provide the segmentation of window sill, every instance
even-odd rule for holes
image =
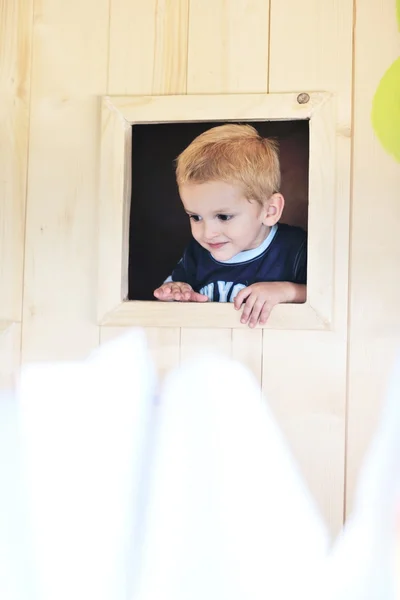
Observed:
[[[107,326],[175,327],[206,328],[241,328],[246,327],[240,321],[240,312],[235,310],[231,303],[204,303],[206,304],[150,301],[125,301],[100,319],[100,325]],[[285,304],[279,305],[274,308],[266,325],[257,327],[279,330],[330,330],[330,322],[325,322],[309,303],[303,304]]]

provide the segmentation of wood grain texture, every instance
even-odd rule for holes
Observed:
[[[355,484],[365,452],[377,423],[387,386],[387,379],[400,346],[400,313],[399,309],[400,281],[399,277],[400,245],[399,229],[400,219],[400,169],[398,164],[381,146],[374,133],[371,122],[372,100],[380,80],[388,67],[400,54],[400,35],[397,29],[394,2],[371,1],[357,3],[355,58],[355,91],[351,247],[349,367],[348,429],[347,450],[347,513],[351,510],[354,498]],[[368,43],[376,30],[376,24],[383,33],[378,44]]]
[[[0,194],[0,318],[21,321],[22,301],[24,232],[27,176],[30,90],[32,21],[33,17],[33,0],[16,0],[12,2],[1,0],[0,5]]]
[[[145,2],[138,0],[110,0],[110,36],[108,82],[107,94],[150,94],[154,95],[185,94],[187,85],[187,57],[189,0],[149,0]],[[121,229],[122,240],[111,248],[108,257],[100,252],[100,272],[105,273],[109,264],[113,271],[121,278],[121,285],[102,301],[101,292],[98,301],[98,316],[103,317],[105,312],[113,308],[115,294],[122,299],[124,283],[127,275],[127,262],[128,250]],[[164,373],[169,365],[175,365],[174,355],[179,356],[180,329],[177,327],[158,330],[150,327],[147,331],[150,338],[160,372]],[[122,189],[118,191],[118,177],[112,180],[112,202],[116,209],[126,196],[121,211],[116,210],[112,222],[129,223],[126,193],[130,193],[127,171],[130,167],[130,158],[125,155],[112,163],[114,174],[121,171],[123,175]],[[109,238],[109,220],[107,208],[107,191],[102,188],[103,195],[102,214],[105,218],[100,223],[100,230],[104,236],[104,244],[100,239],[107,253],[107,239],[115,242],[115,237]],[[110,132],[112,145],[118,139],[118,127]],[[140,318],[136,324],[140,326],[147,324]],[[123,133],[127,149],[126,129]],[[116,106],[121,115],[125,112]],[[130,121],[124,113],[125,122]],[[124,255],[120,257],[121,248]],[[175,342],[177,347],[172,350]],[[146,325],[153,325],[152,321]]]
[[[343,520],[345,421],[346,355],[342,338],[331,332],[263,331],[263,391],[288,441],[294,456],[332,533],[336,534],[341,530]]]
[[[231,357],[232,353],[232,335],[230,329],[194,329],[186,327],[181,329],[180,360],[185,361],[202,354],[211,352],[220,354]]]
[[[262,381],[262,367],[263,345],[263,331],[260,329],[251,329],[246,326],[240,329],[236,328],[232,330],[232,358],[242,363],[252,372],[261,387]]]
[[[326,162],[334,167],[333,178],[320,173],[320,208],[326,200],[326,195],[333,195],[335,209],[330,213],[331,253],[326,254],[324,261],[333,268],[333,287],[329,293],[333,295],[333,332],[291,332],[263,331],[263,385],[300,463],[304,474],[333,533],[337,533],[343,521],[345,480],[346,378],[347,343],[350,177],[351,153],[352,46],[353,4],[351,0],[328,1],[306,0],[300,3],[295,0],[271,0],[271,23],[269,92],[305,92],[324,91],[334,93],[334,103],[331,119],[334,136]],[[310,144],[310,167],[318,153],[328,149],[326,137],[321,129],[320,141],[317,148]],[[315,256],[318,249],[310,238],[310,277],[316,272]],[[320,291],[323,297],[328,290],[324,287]]]
[[[22,290],[25,285],[23,312],[23,360],[81,358],[99,343],[99,331],[96,325],[97,285],[97,248],[100,117],[99,96],[107,94],[178,94],[217,95],[194,115],[200,120],[213,114],[225,119],[231,101],[219,95],[237,93],[289,93],[294,100],[299,91],[329,91],[335,96],[335,181],[330,184],[335,193],[334,232],[334,331],[234,330],[231,321],[218,321],[201,328],[195,327],[189,306],[181,334],[174,318],[162,327],[151,327],[151,314],[138,318],[137,325],[146,324],[157,364],[161,374],[202,347],[217,349],[246,363],[259,378],[332,531],[339,529],[343,513],[348,271],[352,56],[352,26],[356,24],[354,132],[350,282],[351,315],[349,333],[347,455],[347,503],[350,510],[358,469],[376,422],[392,361],[400,342],[398,263],[400,255],[399,168],[375,138],[370,121],[371,101],[381,77],[400,52],[400,37],[396,27],[394,2],[356,2],[357,22],[353,24],[353,2],[349,0],[252,0],[177,0],[142,0],[35,1],[32,77],[29,81],[30,42],[33,0],[0,0],[1,20],[0,195],[0,320],[7,321],[0,334],[0,385],[9,385],[19,358],[19,326],[10,323],[20,319]],[[30,90],[31,101],[29,170],[24,282],[22,272]],[[101,331],[101,342],[118,329],[104,326]],[[180,106],[174,106],[164,114],[180,119]],[[142,115],[154,115],[151,104],[141,107]],[[375,45],[377,23],[385,33]],[[125,313],[117,323],[125,326]],[[251,105],[247,117],[255,116]]]
[[[0,322],[0,389],[11,385],[20,360],[25,226],[27,176],[29,137],[29,112],[31,83],[33,0],[0,0],[0,196]]]
[[[206,303],[202,304],[188,303],[173,303],[144,301],[123,302],[113,310],[103,316],[101,320],[102,325],[111,326],[179,327],[204,328],[244,328],[240,323],[240,313],[236,312],[231,303]],[[267,323],[259,328],[293,330],[325,330],[329,327],[309,304],[283,304],[275,306]]]
[[[14,387],[16,375],[18,374],[20,359],[21,335],[21,323],[10,322],[6,325],[4,322],[0,324],[0,391],[7,389],[11,389]]]
[[[190,0],[188,71],[188,93],[240,93],[263,92],[267,91],[268,72],[269,0],[237,0],[230,2],[223,0]]]
[[[98,275],[97,302],[97,316],[100,324],[105,315],[127,298],[128,294],[129,225],[130,221],[131,186],[131,164],[132,128],[126,121],[121,113],[117,111],[107,98],[102,98],[101,114],[100,169],[98,203]]]
[[[353,4],[352,0],[339,0],[335,3],[328,0],[306,0],[300,3],[293,0],[271,0],[271,28],[269,90],[270,93],[296,91],[325,91],[334,93],[336,108],[335,128],[336,132],[336,145],[335,160],[336,181],[329,183],[328,194],[333,186],[336,199],[335,206],[335,316],[336,326],[344,331],[347,326],[347,304],[348,286],[350,183],[352,120],[352,80]]]
[[[144,329],[152,358],[155,364],[158,376],[161,382],[168,372],[172,369],[178,367],[180,358],[180,330],[177,328],[149,328]],[[102,327],[101,332],[100,343],[104,343],[121,335],[131,329],[127,327]]]
[[[226,94],[222,93],[216,94],[203,92],[189,95],[182,94],[158,96],[141,95],[119,96],[113,96],[106,100],[128,121],[132,123],[145,123],[225,120],[229,121],[254,120],[287,120],[308,119],[324,103],[329,99],[330,94],[316,92],[310,95],[309,101],[301,105],[297,100],[298,93],[269,94],[263,93],[249,93],[243,92]]]
[[[96,319],[97,248],[96,248],[98,165],[100,124],[98,95],[106,93],[107,73],[109,9],[108,0],[89,0],[84,3],[77,0],[41,0],[36,3],[33,46],[34,58],[32,77],[32,89],[26,245],[25,250],[23,353],[23,360],[79,358],[98,345],[99,334]]]
[[[338,108],[338,126],[349,128],[351,115],[351,104],[350,99],[352,72],[352,45],[353,3],[349,0],[305,0],[300,3],[293,0],[271,0],[271,26],[269,88],[269,92],[298,91],[330,91],[337,94]]]
[[[111,0],[110,31],[109,94],[169,94],[186,92],[187,62],[187,43],[189,0]]]

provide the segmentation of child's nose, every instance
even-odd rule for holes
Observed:
[[[219,230],[218,223],[213,220],[208,222],[204,220],[204,237],[209,240],[213,239],[213,237],[215,237],[219,234]]]

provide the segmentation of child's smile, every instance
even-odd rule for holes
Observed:
[[[262,206],[259,202],[247,200],[239,186],[219,181],[197,184],[186,184],[180,187],[181,198],[185,209],[190,218],[192,234],[198,243],[210,252],[215,259],[221,261],[226,261],[243,251],[256,248],[262,243],[267,236],[273,223],[268,216],[268,205]]]

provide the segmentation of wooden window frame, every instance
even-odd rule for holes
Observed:
[[[99,204],[99,271],[97,304],[99,325],[126,326],[236,328],[243,327],[231,303],[188,303],[128,300],[129,219],[131,196],[132,125],[169,122],[295,120],[309,120],[310,130],[307,303],[278,305],[273,310],[265,328],[299,330],[333,330],[333,310],[335,279],[334,248],[335,244],[336,152],[335,102],[332,94],[324,91],[306,94],[291,93],[273,94],[173,95],[165,96],[104,96],[101,103],[102,130],[101,144]]]

